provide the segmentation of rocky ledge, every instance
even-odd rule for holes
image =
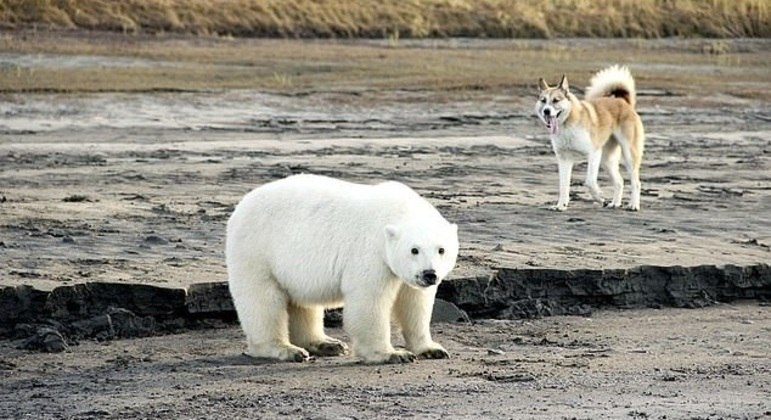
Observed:
[[[674,307],[697,308],[721,302],[750,299],[766,302],[771,300],[771,267],[767,263],[748,266],[709,266],[681,267],[642,266],[630,269],[604,270],[498,269],[489,277],[466,278],[443,282],[440,286],[434,311],[434,322],[452,322],[483,318],[515,319],[559,315],[589,315],[593,310],[611,308]],[[93,282],[57,288],[49,292],[26,286],[0,288],[0,339],[15,340],[16,347],[53,352],[62,351],[84,339],[105,340],[168,333],[187,329],[223,327],[238,321],[225,282],[194,284],[186,290],[135,284]],[[325,320],[328,326],[340,325],[341,319],[339,311],[329,311]]]

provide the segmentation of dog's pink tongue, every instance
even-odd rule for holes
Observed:
[[[559,131],[559,122],[557,118],[555,117],[550,117],[548,127],[550,134],[557,134]]]

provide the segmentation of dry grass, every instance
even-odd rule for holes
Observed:
[[[396,43],[401,38],[451,37],[537,38],[568,37],[632,37],[653,38],[673,36],[698,37],[771,37],[770,4],[769,0],[358,0],[3,0],[0,4],[0,28],[60,28],[116,31],[134,33],[179,33],[204,35],[255,36],[264,37],[389,38]]]
[[[40,32],[7,35],[0,38],[0,50],[29,57],[51,57],[54,66],[21,65],[0,67],[0,92],[46,92],[153,91],[164,90],[203,91],[215,89],[252,89],[293,94],[316,92],[342,92],[412,90],[430,91],[461,98],[466,92],[495,94],[502,92],[532,95],[538,77],[557,78],[563,72],[569,72],[574,86],[581,87],[595,70],[612,63],[624,63],[632,66],[640,87],[667,89],[682,93],[697,93],[709,90],[747,96],[771,95],[771,76],[768,71],[769,40],[588,40],[580,42],[569,40],[540,41],[536,40],[464,41],[449,40],[402,42],[398,48],[390,47],[388,41],[353,41],[234,39],[184,36],[145,36],[96,33],[57,33]],[[102,66],[98,64],[81,65],[76,61],[89,56],[109,61],[113,56],[139,65]]]

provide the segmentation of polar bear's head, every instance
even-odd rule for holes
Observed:
[[[411,286],[422,288],[429,287],[437,284],[443,280],[455,266],[459,247],[457,231],[457,226],[443,220],[439,223],[417,223],[394,225],[389,225],[385,227],[387,263],[392,272]]]

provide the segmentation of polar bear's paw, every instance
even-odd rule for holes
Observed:
[[[303,362],[309,360],[311,357],[309,353],[305,349],[291,345],[281,345],[279,346],[267,346],[251,347],[244,354],[251,357],[262,359],[277,359],[282,361],[297,362]]]
[[[304,349],[297,347],[288,347],[282,351],[279,356],[279,360],[294,362],[302,362],[310,360],[311,358],[310,354]]]
[[[424,359],[446,359],[450,357],[449,353],[442,347],[437,345],[437,348],[431,348],[422,352],[418,353],[418,357]]]
[[[383,362],[386,364],[397,364],[410,363],[415,361],[417,357],[415,354],[409,351],[399,349],[388,355],[388,358]]]
[[[407,350],[401,349],[397,349],[392,352],[384,353],[376,353],[365,356],[361,355],[363,363],[368,364],[401,364],[414,362],[417,358],[415,354]]]
[[[306,347],[306,348],[311,355],[322,357],[339,356],[347,354],[349,349],[347,345],[343,342],[330,337],[327,337],[324,341],[313,343]]]

